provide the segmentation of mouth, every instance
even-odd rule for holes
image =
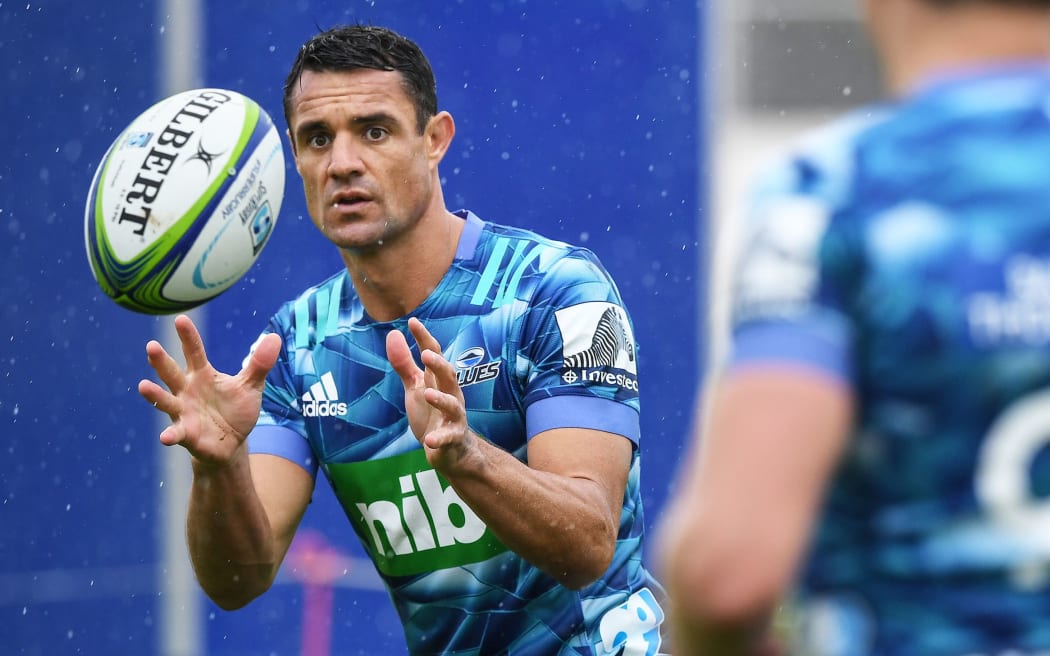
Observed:
[[[368,193],[358,190],[347,190],[337,192],[331,196],[331,207],[342,209],[353,209],[359,207],[368,202],[372,201],[372,197]]]

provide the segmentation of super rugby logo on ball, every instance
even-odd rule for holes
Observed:
[[[249,97],[224,89],[196,89],[167,97],[137,117],[110,147],[94,175],[85,212],[85,235],[89,263],[100,288],[120,305],[142,313],[165,314],[191,309],[222,293],[247,272],[272,234],[283,197],[285,170],[281,139],[270,117]]]

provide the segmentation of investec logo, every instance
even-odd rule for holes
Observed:
[[[311,417],[344,416],[348,410],[347,403],[338,401],[339,395],[331,372],[327,372],[321,376],[320,380],[312,385],[308,391],[301,396],[301,411],[304,416]]]
[[[363,545],[382,574],[397,576],[412,575],[486,561],[507,550],[449,484],[430,466],[422,449],[418,448],[405,453],[376,460],[348,463],[328,463],[325,467],[338,497]]]
[[[558,310],[555,314],[563,344],[562,378],[565,383],[572,384],[582,381],[617,387],[635,392],[639,391],[634,336],[628,316],[622,307],[609,302],[587,302]]]

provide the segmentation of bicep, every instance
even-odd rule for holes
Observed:
[[[613,521],[613,526],[617,525],[623,505],[623,498],[631,465],[634,447],[631,441],[622,436],[598,430],[578,428],[554,428],[536,435],[528,442],[528,464],[531,468],[566,478],[589,482],[600,495]]]
[[[314,486],[314,477],[301,466],[283,457],[262,453],[250,455],[253,483],[269,521],[280,562],[286,552],[310,501]]]

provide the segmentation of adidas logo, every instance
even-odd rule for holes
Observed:
[[[320,381],[313,384],[307,392],[301,396],[301,412],[306,417],[344,416],[348,410],[348,403],[340,402],[338,393],[331,371],[321,375]]]

